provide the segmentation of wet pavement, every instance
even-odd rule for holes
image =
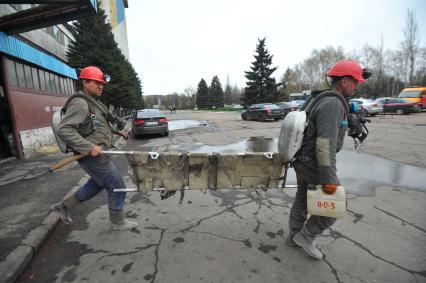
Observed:
[[[206,126],[208,123],[208,121],[187,120],[172,120],[168,122],[169,126],[169,131],[173,131],[178,130],[185,129],[193,127]]]
[[[426,282],[426,224],[424,214],[426,203],[424,188],[425,167],[418,167],[350,150],[349,146],[338,154],[338,173],[348,192],[347,215],[318,238],[318,246],[326,256],[322,261],[314,261],[299,249],[286,246],[284,241],[288,233],[288,217],[295,189],[259,191],[234,189],[202,192],[196,191],[186,192],[182,202],[178,193],[170,198],[162,201],[157,193],[128,193],[126,215],[139,223],[139,227],[129,232],[113,232],[109,227],[105,194],[101,194],[73,211],[74,225],[67,227],[61,224],[41,248],[18,282],[225,282]],[[220,152],[275,151],[280,122],[259,123],[236,120],[236,114],[220,114],[220,121],[214,121],[211,113],[197,113],[193,116],[178,113],[183,120],[206,120],[208,124],[171,132],[169,137],[150,137],[138,140],[130,140],[123,150]],[[128,186],[132,186],[130,169],[124,157],[117,157],[115,161]],[[30,180],[32,186],[49,180],[34,169],[34,178]],[[57,173],[58,186],[67,172],[63,170]],[[294,182],[294,171],[290,170],[289,182]],[[12,224],[18,224],[21,219],[14,219]],[[22,190],[27,189],[23,180]]]
[[[389,160],[383,158],[353,150],[343,150],[337,154],[337,161],[338,175],[344,185],[347,192],[361,196],[370,196],[374,195],[374,188],[386,185],[406,188],[426,192],[426,168],[402,163]],[[215,146],[198,143],[187,143],[169,146],[171,151],[206,153],[213,152],[222,153],[257,152],[278,152],[277,139],[261,137],[251,137],[248,139],[242,140],[236,143]],[[292,184],[296,183],[295,171],[290,168],[287,183]]]

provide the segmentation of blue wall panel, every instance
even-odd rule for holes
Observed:
[[[49,70],[65,76],[69,77],[73,79],[77,79],[76,70],[59,60],[35,48],[16,38],[12,36],[9,36],[2,32],[0,32],[0,52],[7,54],[42,67]]]

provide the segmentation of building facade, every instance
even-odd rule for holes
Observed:
[[[57,25],[22,33],[18,36],[11,36],[0,31],[0,56],[1,68],[0,85],[1,107],[2,111],[0,124],[1,128],[1,146],[0,151],[1,157],[16,156],[22,158],[32,157],[41,147],[54,144],[55,140],[50,125],[53,111],[61,108],[68,96],[75,92],[76,71],[65,63],[65,56],[68,44],[73,38],[69,30],[63,25]],[[7,15],[31,8],[30,4],[17,4],[13,5],[0,5],[0,16]]]
[[[66,22],[74,19],[78,16],[87,16],[96,12],[96,0],[75,1],[74,5],[68,0],[62,5],[46,7],[49,11],[48,17],[43,24],[38,16],[44,13],[42,5],[34,4],[6,4],[0,5],[0,17],[15,15],[16,22],[20,24],[20,13],[36,13],[33,22],[27,23],[33,27],[22,29],[27,32],[9,32],[1,29],[6,27],[0,25],[0,158],[15,156],[19,158],[29,158],[34,156],[42,147],[56,144],[51,127],[52,112],[59,110],[64,104],[69,96],[76,92],[77,72],[67,64],[66,57],[69,43],[75,39]],[[124,5],[128,6],[127,1],[119,0],[115,1],[103,0],[100,4],[104,8],[106,2],[109,6],[108,19],[113,29],[116,40],[122,49],[128,58],[127,35],[124,13]],[[67,15],[60,11],[63,6],[67,12],[70,4],[76,7],[72,15]],[[51,7],[57,8],[59,16],[55,18]],[[83,11],[82,5],[86,5],[90,11]],[[13,21],[9,26],[16,26]],[[115,9],[116,13],[110,13]]]
[[[128,0],[100,0],[100,7],[104,10],[107,17],[107,21],[110,23],[114,37],[123,55],[129,60],[129,52],[127,34],[126,18],[125,13],[125,8],[128,8]]]

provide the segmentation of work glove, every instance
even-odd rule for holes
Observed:
[[[326,184],[322,186],[322,189],[324,193],[329,194],[334,194],[334,192],[335,192],[337,188],[337,184]]]

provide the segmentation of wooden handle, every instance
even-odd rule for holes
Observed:
[[[88,155],[83,153],[81,154],[75,155],[71,157],[64,159],[58,162],[51,166],[51,167],[49,170],[49,172],[52,172],[70,163],[78,160],[82,158],[87,156]]]

